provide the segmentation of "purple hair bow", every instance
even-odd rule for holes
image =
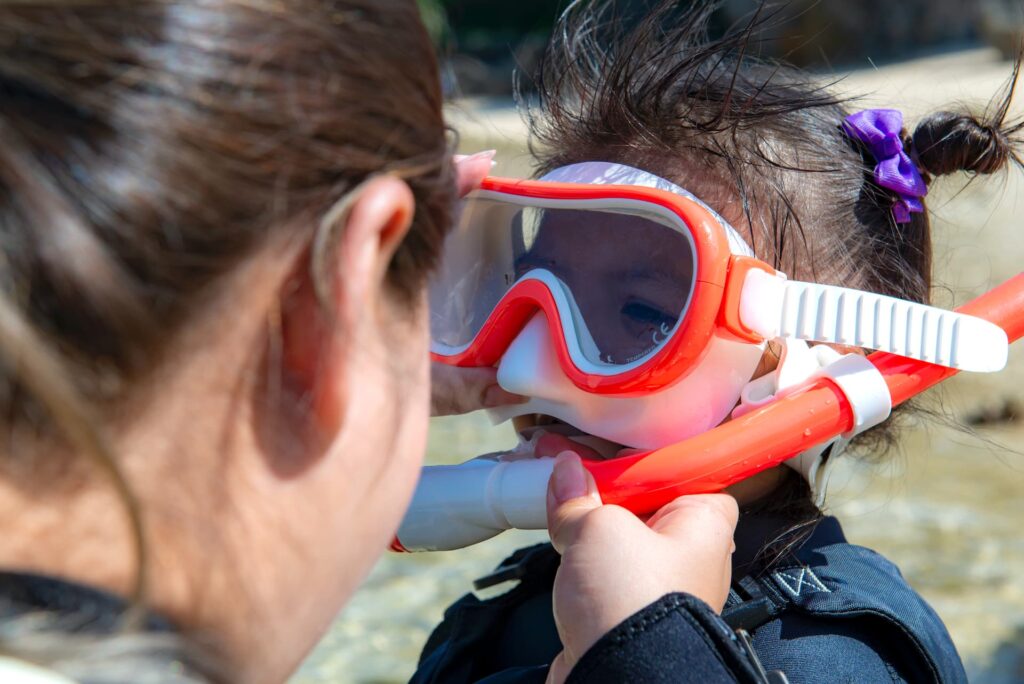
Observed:
[[[842,125],[844,131],[852,138],[864,143],[877,161],[874,171],[874,179],[877,185],[898,193],[898,198],[891,209],[896,223],[908,223],[911,219],[911,213],[921,213],[925,210],[922,201],[928,190],[920,173],[904,149],[900,135],[903,124],[903,117],[900,111],[888,109],[869,109],[847,116]]]

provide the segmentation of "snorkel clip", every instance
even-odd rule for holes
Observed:
[[[809,346],[805,341],[789,338],[776,340],[781,347],[781,355],[775,370],[751,381],[741,392],[740,403],[732,413],[732,418],[737,418],[824,378],[835,384],[849,402],[854,416],[854,428],[791,458],[784,463],[803,475],[814,493],[816,503],[820,506],[824,501],[829,472],[828,465],[836,462],[835,458],[855,436],[883,422],[891,413],[892,399],[883,375],[866,357],[854,353],[842,355],[827,345]]]

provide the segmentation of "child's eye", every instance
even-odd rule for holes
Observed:
[[[621,314],[628,319],[633,322],[641,324],[645,327],[660,329],[664,330],[669,329],[675,325],[675,316],[656,307],[642,302],[632,301],[626,303],[621,310]]]

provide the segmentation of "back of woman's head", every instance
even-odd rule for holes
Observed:
[[[411,186],[418,206],[413,229],[393,260],[390,282],[405,294],[413,293],[434,259],[446,226],[452,188],[435,59],[413,0],[190,1],[186,0],[25,0],[0,7],[0,293],[73,366],[79,392],[102,401],[122,396],[133,375],[153,365],[162,343],[204,298],[200,295],[276,230],[313,224],[348,190],[375,172],[400,174]]]
[[[145,567],[141,516],[103,433],[104,412],[121,405],[161,361],[175,336],[215,300],[216,289],[264,246],[286,244],[300,258],[310,257],[309,279],[317,280],[318,250],[332,246],[316,231],[341,213],[354,189],[375,173],[403,178],[416,202],[411,229],[390,259],[385,286],[397,306],[414,306],[447,229],[454,185],[435,56],[413,0],[21,0],[0,3],[0,429],[68,441],[74,454],[91,457],[111,475],[129,509],[139,569],[134,598],[143,598]],[[38,484],[35,469],[10,456],[13,440],[6,438],[0,473]],[[0,650],[46,659],[37,649],[12,643],[7,629]],[[69,651],[64,637],[44,642]]]

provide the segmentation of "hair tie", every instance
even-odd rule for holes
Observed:
[[[895,192],[898,196],[891,208],[895,223],[908,223],[911,219],[911,213],[923,213],[924,207],[921,200],[927,195],[928,190],[922,176],[905,150],[900,136],[903,126],[903,116],[900,111],[889,109],[869,109],[847,116],[841,126],[848,136],[865,144],[877,162],[873,174],[874,181],[879,186]]]

